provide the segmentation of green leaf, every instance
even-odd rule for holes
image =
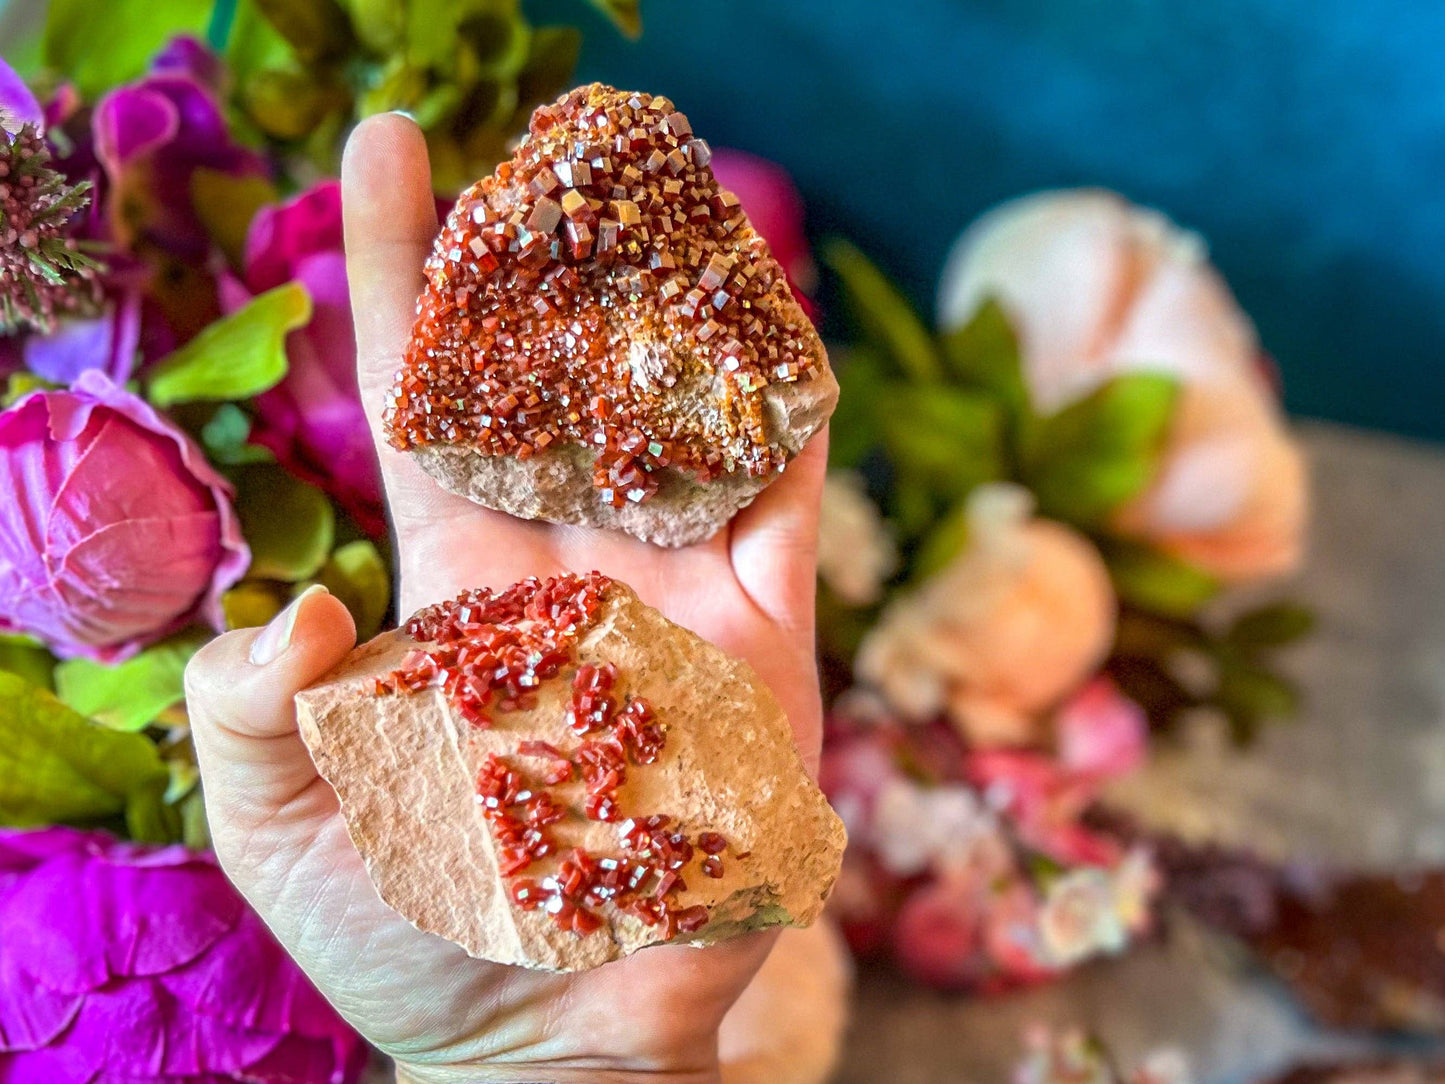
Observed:
[[[882,348],[904,374],[914,381],[931,383],[939,380],[942,374],[940,359],[932,335],[910,303],[887,277],[854,245],[844,239],[833,239],[824,246],[823,253],[826,262],[840,277],[849,306],[854,313],[864,334]]]
[[[166,408],[185,402],[246,399],[275,386],[286,375],[285,335],[310,321],[312,310],[310,297],[302,283],[292,281],[253,298],[244,308],[207,326],[200,334],[159,363],[149,379],[148,397],[157,407]]]
[[[1288,718],[1297,712],[1299,704],[1299,692],[1293,684],[1281,676],[1260,667],[1236,663],[1223,663],[1220,669],[1216,700],[1226,712],[1258,720]]]
[[[212,7],[211,0],[49,0],[44,37],[44,58],[47,65],[74,82],[88,100],[141,74],[161,47],[173,36],[184,33],[199,35],[206,30]]]
[[[350,23],[345,12],[335,0],[254,0],[258,10],[307,65],[313,65],[345,55],[354,44]]]
[[[829,426],[829,463],[832,468],[855,468],[868,453],[881,443],[879,412],[886,381],[883,362],[876,350],[865,345],[848,350],[840,360],[836,372],[840,388],[839,400]]]
[[[253,628],[265,625],[283,609],[287,600],[283,590],[273,583],[257,581],[243,582],[225,593],[221,598],[227,629]]]
[[[40,643],[26,636],[12,635],[0,635],[0,672],[16,674],[29,684],[47,689],[53,688],[53,671],[57,661]]]
[[[61,662],[55,669],[56,690],[60,699],[80,713],[109,728],[124,731],[138,731],[154,721],[159,714],[184,699],[183,676],[186,663],[206,639],[203,635],[185,634],[156,645],[123,662],[110,666],[84,659],[72,659]]]
[[[369,639],[378,632],[390,606],[391,588],[390,571],[373,543],[367,540],[359,540],[338,547],[321,571],[317,579],[348,607],[356,624],[359,639]]]
[[[914,582],[919,582],[937,573],[953,561],[967,546],[970,524],[967,500],[958,502],[944,517],[937,522],[923,539],[912,562],[909,578]]]
[[[988,299],[967,323],[941,336],[940,343],[945,370],[958,381],[989,393],[1015,415],[1021,415],[1029,411],[1029,397],[1022,371],[1017,337],[1004,311],[997,301]]]
[[[276,187],[266,178],[252,174],[238,176],[200,166],[192,173],[190,185],[191,201],[206,232],[221,248],[233,268],[240,268],[244,261],[244,247],[250,225],[257,211],[266,204],[275,202],[279,197]]]
[[[1124,695],[1142,707],[1156,728],[1166,728],[1175,722],[1182,712],[1197,705],[1197,700],[1169,671],[1163,660],[1149,657],[1112,658],[1108,666],[1108,672]]]
[[[0,823],[12,826],[91,822],[123,814],[132,805],[163,794],[169,775],[153,744],[141,735],[118,732],[96,725],[44,690],[31,686],[14,674],[0,673]]]
[[[1315,626],[1314,611],[1295,603],[1278,602],[1255,609],[1240,616],[1229,630],[1226,639],[1235,646],[1246,649],[1270,648],[1285,645],[1306,636]]]
[[[1220,584],[1214,577],[1177,557],[1140,544],[1106,539],[1101,547],[1119,598],[1143,610],[1178,618],[1192,617],[1219,591]]]
[[[641,35],[642,29],[640,10],[640,0],[590,0],[591,4],[604,13],[627,37],[635,39]]]
[[[1138,373],[1115,377],[1083,399],[1054,414],[1026,425],[1021,436],[1020,467],[1024,482],[1035,492],[1041,514],[1086,527],[1101,525],[1112,512],[1144,490],[1154,476],[1177,399],[1177,382],[1163,375]]]
[[[949,502],[963,497],[977,485],[1001,477],[1001,417],[998,405],[982,395],[957,388],[904,385],[889,388],[877,402],[884,445],[898,472],[924,481],[934,494]]]
[[[13,405],[33,391],[50,389],[57,386],[35,374],[22,370],[9,375],[5,391],[0,401],[0,408],[7,408]]]
[[[335,520],[332,504],[321,490],[297,479],[275,465],[254,465],[238,468],[234,473],[237,490],[236,509],[253,558],[247,577],[295,582],[313,577],[326,561],[334,542]]]
[[[263,68],[293,66],[299,62],[291,47],[261,12],[256,0],[238,0],[225,53],[232,76],[236,84],[243,84],[252,73]],[[387,5],[394,8],[393,0],[383,0]]]
[[[235,404],[225,403],[220,405],[201,431],[202,442],[212,462],[225,466],[273,462],[275,457],[266,447],[248,443],[252,426],[251,417]]]

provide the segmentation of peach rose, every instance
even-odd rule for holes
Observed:
[[[855,665],[859,677],[879,688],[898,713],[919,721],[944,713],[975,745],[1019,744],[1037,739],[1038,717],[1081,684],[1103,660],[1113,639],[1116,606],[1108,573],[1097,551],[1085,538],[1062,524],[1031,517],[1030,495],[1018,486],[1000,484],[979,487],[970,498],[968,545],[951,563],[916,589],[892,602],[861,645]]]
[[[1157,212],[1132,205],[1113,193],[1093,189],[1041,193],[1003,204],[972,225],[955,246],[941,283],[939,310],[945,328],[964,324],[987,296],[998,297],[1019,330],[1026,379],[1037,410],[1053,413],[1118,374],[1140,371],[1168,373],[1181,381],[1182,393],[1161,468],[1151,487],[1117,514],[1119,533],[1154,543],[1227,581],[1238,582],[1289,572],[1299,565],[1307,508],[1307,485],[1302,458],[1287,429],[1270,386],[1253,326],[1207,258],[1204,242]]]

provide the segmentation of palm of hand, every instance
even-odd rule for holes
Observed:
[[[590,973],[553,975],[483,963],[441,939],[418,931],[379,901],[339,816],[334,791],[312,771],[300,774],[287,799],[270,807],[232,802],[214,822],[217,848],[232,875],[314,981],[363,1034],[398,1058],[416,1081],[508,1079],[506,1066],[546,1067],[560,1074],[656,1073],[670,1080],[714,1080],[717,1025],[764,958],[772,939],[757,935],[705,950],[661,947]],[[804,756],[813,764],[821,738],[821,712],[813,660],[813,540],[823,465],[823,442],[816,442],[782,478],[711,541],[685,550],[667,551],[618,534],[514,520],[440,491],[408,458],[380,446],[397,541],[401,614],[474,586],[502,586],[526,576],[598,569],[632,586],[644,601],[726,650],[749,660],[783,703]],[[348,259],[361,359],[362,395],[374,404],[391,378],[411,322],[421,265],[436,229],[419,132],[397,117],[370,120],[353,139],[344,168]]]

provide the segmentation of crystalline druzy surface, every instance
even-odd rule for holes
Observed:
[[[399,449],[461,444],[484,454],[526,459],[565,444],[595,452],[592,480],[601,501],[614,507],[648,500],[660,486],[659,472],[671,467],[703,483],[727,472],[763,477],[780,470],[792,450],[779,443],[769,416],[767,389],[828,373],[819,337],[789,290],[784,273],[731,194],[719,187],[709,168],[710,151],[668,99],[591,85],[538,109],[513,159],[463,194],[434,246],[414,333],[385,410],[388,438]]]

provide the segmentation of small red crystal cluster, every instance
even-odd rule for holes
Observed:
[[[603,500],[615,506],[645,500],[658,488],[658,470],[673,466],[703,482],[734,469],[761,476],[782,468],[787,452],[767,439],[762,389],[812,377],[823,354],[816,332],[789,290],[784,273],[731,194],[719,187],[708,165],[712,153],[668,99],[591,85],[538,109],[514,158],[462,195],[435,245],[413,335],[385,411],[388,439],[401,450],[436,443],[468,444],[488,455],[532,456],[556,444],[580,445],[595,451],[594,481]],[[704,389],[717,408],[684,407],[682,388]]]
[[[495,753],[483,759],[476,782],[476,799],[498,845],[500,873],[509,880],[510,899],[524,911],[543,909],[559,927],[583,935],[604,925],[598,910],[608,903],[650,926],[661,926],[665,938],[699,930],[709,920],[706,906],[680,907],[677,897],[687,889],[681,871],[699,854],[702,874],[721,878],[727,842],[719,833],[704,831],[693,841],[665,815],[623,818],[618,792],[630,768],[655,764],[666,744],[666,731],[645,698],[621,694],[616,665],[585,663],[575,667],[564,720],[581,742],[571,751],[538,739],[518,742],[514,756],[540,765],[526,771]],[[612,581],[595,572],[522,581],[499,593],[479,588],[419,612],[406,626],[407,635],[428,646],[408,654],[401,667],[375,682],[377,695],[405,694],[440,687],[461,716],[478,728],[491,728],[498,713],[535,708],[539,687],[575,663],[575,645],[601,607]],[[570,816],[617,824],[619,854],[601,857],[576,847],[563,853],[550,828]],[[550,858],[556,867],[539,879],[519,875]],[[581,781],[581,801],[570,801],[562,788]]]

